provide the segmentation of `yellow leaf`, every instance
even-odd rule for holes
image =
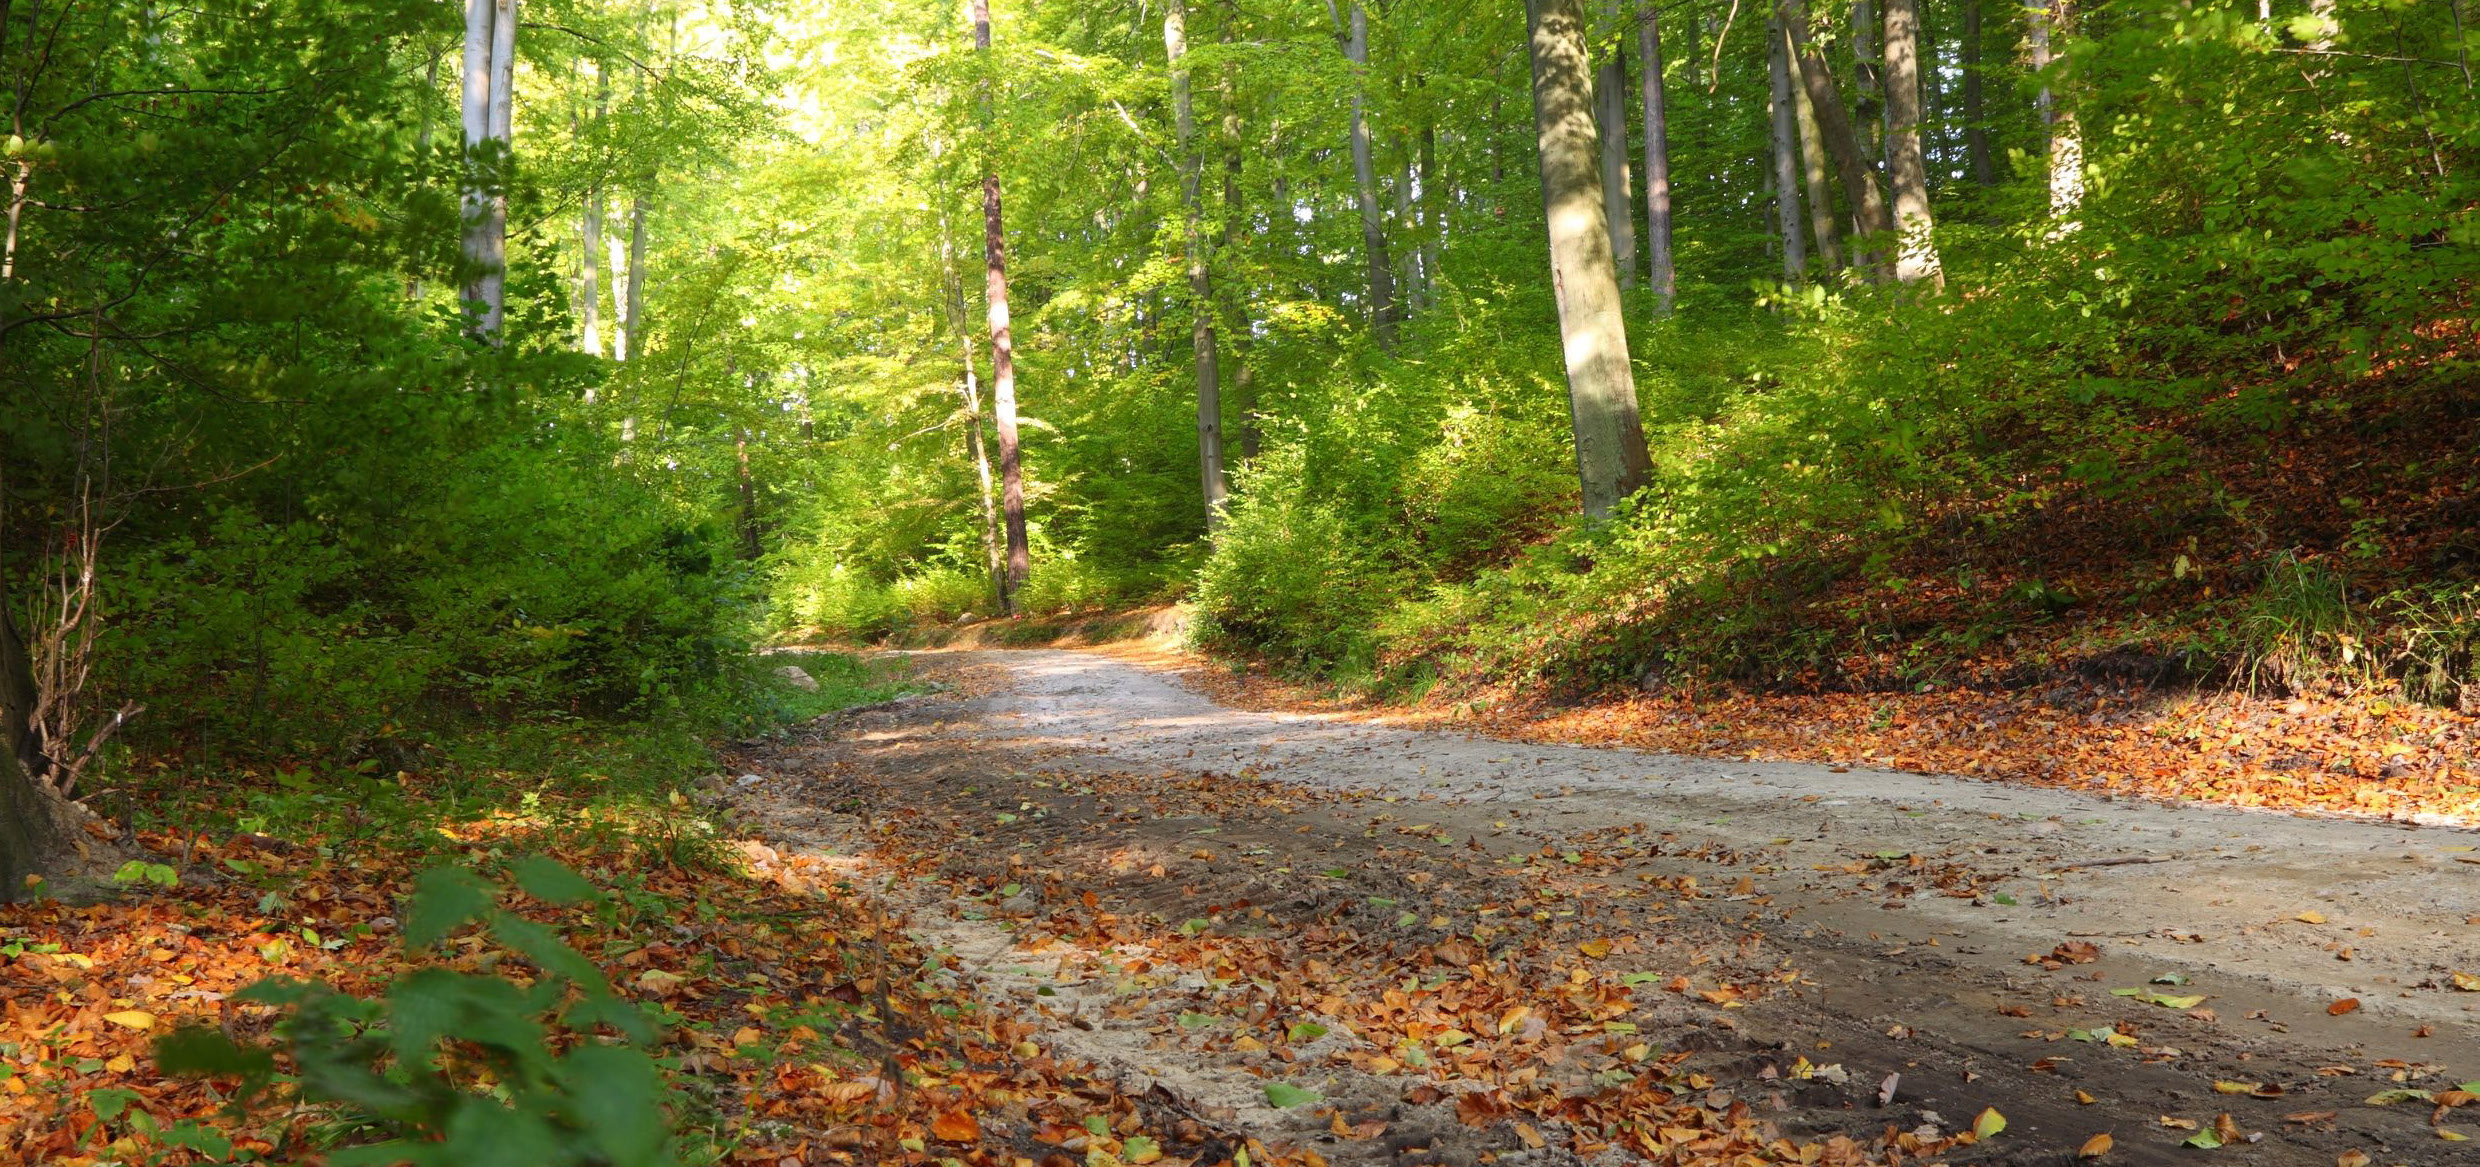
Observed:
[[[1977,1137],[1984,1140],[1990,1138],[2006,1129],[2006,1118],[1992,1107],[1984,1110],[1975,1119],[1973,1130]]]
[[[2438,1128],[2437,1132],[2439,1139],[2456,1142],[2470,1141],[2470,1136],[2447,1128]]]
[[[140,1010],[125,1010],[106,1014],[103,1019],[125,1027],[140,1030],[152,1029],[158,1018],[152,1013]]]
[[[1606,939],[1597,939],[1580,943],[1579,949],[1584,955],[1597,960],[1607,957],[1612,950],[1612,943]]]
[[[2371,1160],[2365,1152],[2355,1149],[2343,1151],[2336,1158],[2337,1167],[2366,1167]]]
[[[1537,1150],[1546,1146],[1546,1140],[1536,1127],[1528,1123],[1518,1122],[1514,1128],[1515,1132],[1526,1147]]]
[[[135,1069],[136,1063],[130,1055],[124,1053],[109,1059],[106,1063],[105,1068],[110,1071],[118,1073],[127,1073]]]
[[[2106,1132],[2094,1135],[2084,1143],[2078,1153],[2078,1158],[2091,1159],[2100,1158],[2108,1153],[2114,1145],[2114,1138]]]
[[[2326,923],[2326,919],[2318,911],[2310,910],[2296,914],[2293,919],[2299,922],[2315,925],[2320,925]]]
[[[745,1026],[734,1032],[732,1040],[733,1046],[743,1046],[755,1044],[763,1040],[764,1036],[763,1032],[755,1027]]]
[[[1520,1005],[1506,1011],[1498,1021],[1498,1032],[1502,1035],[1513,1033],[1532,1012],[1529,1006]]]
[[[2079,1089],[2075,1093],[2076,1100],[2079,1104],[2090,1105],[2097,1102],[2097,1098],[2086,1091]]]
[[[1473,1038],[1470,1034],[1458,1029],[1450,1029],[1439,1034],[1433,1039],[1435,1044],[1442,1048],[1449,1048],[1470,1042]]]
[[[2451,974],[2453,986],[2458,990],[2468,992],[2480,992],[2480,976],[2468,972],[2456,971]]]
[[[2239,1095],[2250,1094],[2258,1088],[2258,1084],[2217,1080],[2213,1084],[2213,1089],[2218,1093],[2230,1095]]]

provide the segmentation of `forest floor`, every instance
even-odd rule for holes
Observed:
[[[1821,1162],[2154,1163],[2226,1156],[2255,1165],[2468,1163],[2480,1045],[2480,832],[2186,805],[1854,766],[1691,758],[1616,746],[1504,741],[1343,716],[1229,708],[1170,675],[1180,661],[1039,649],[910,654],[945,691],[842,717],[735,761],[763,778],[732,792],[737,828],[788,863],[868,889],[967,993],[1007,1021],[1034,1068],[1070,1064],[1178,1133],[1140,1141],[988,1107],[975,1136],[1026,1163],[1088,1158],[1211,1165],[1251,1147],[1258,1163],[1564,1163],[1623,1153],[1671,1162]]]

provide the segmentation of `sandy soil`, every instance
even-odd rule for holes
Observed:
[[[1537,1102],[1533,1126],[1457,1098],[1510,1079],[1391,1067],[1351,1010],[1323,1015],[1312,1041],[1238,1042],[1302,1007],[1281,976],[1227,976],[1180,962],[1196,941],[1239,937],[1283,961],[1319,961],[1316,941],[1352,949],[1331,962],[1374,994],[1457,936],[1527,969],[1589,935],[1636,935],[1600,964],[1643,968],[1630,1021],[1659,1049],[1693,1055],[1670,1069],[1793,1140],[1952,1132],[1993,1106],[2009,1118],[2006,1135],[1936,1156],[1955,1162],[2064,1163],[2099,1132],[2114,1136],[2107,1163],[2197,1161],[2183,1141],[2224,1113],[2246,1141],[2208,1154],[2250,1164],[2329,1164],[2354,1149],[2380,1164],[2480,1163],[2480,1110],[2368,1102],[2388,1089],[2445,1090],[2480,1077],[2480,992],[2458,990],[2453,973],[2480,973],[2480,832],[2111,801],[2073,793],[1842,767],[1739,763],[1608,748],[1548,747],[1220,707],[1164,674],[1089,652],[1033,650],[917,655],[954,690],[856,715],[752,756],[739,799],[745,821],[781,846],[829,852],[911,910],[912,923],[993,1001],[1053,1019],[1051,1044],[1212,1129],[1353,1162],[1552,1162],[1625,1153]],[[1581,1043],[1524,1090],[1590,1103],[1622,1055]],[[1301,1082],[1324,1096],[1319,1106],[1270,1106],[1266,1081]],[[2178,1008],[2112,990],[2204,999]],[[1637,891],[1663,890],[1658,917]]]

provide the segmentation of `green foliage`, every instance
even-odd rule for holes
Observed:
[[[2372,667],[2364,623],[2349,600],[2345,581],[2329,564],[2285,551],[2272,557],[2241,621],[2246,640],[2241,667],[2242,679],[2249,688],[2299,693],[2327,683],[2365,680]]]
[[[468,869],[438,868],[425,873],[405,910],[404,937],[409,954],[421,954],[470,925],[534,966],[530,982],[430,966],[399,977],[382,998],[365,1000],[313,983],[268,979],[246,988],[237,999],[279,1009],[273,1048],[238,1043],[221,1030],[187,1028],[158,1039],[157,1060],[167,1073],[240,1077],[239,1108],[281,1080],[305,1102],[334,1106],[339,1136],[350,1145],[328,1156],[329,1162],[375,1164],[565,1164],[649,1167],[676,1163],[666,1115],[678,1105],[648,1052],[656,1031],[642,1011],[615,995],[597,967],[548,928],[499,905],[499,893]],[[511,865],[512,882],[530,896],[551,905],[592,905],[604,894],[563,865],[531,855]]]

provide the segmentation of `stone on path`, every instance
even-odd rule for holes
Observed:
[[[820,687],[819,683],[804,670],[797,666],[785,665],[774,670],[776,676],[795,687],[805,691],[816,692]]]

